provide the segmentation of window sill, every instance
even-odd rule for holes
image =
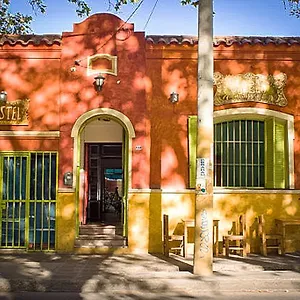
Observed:
[[[296,194],[300,193],[300,190],[290,189],[274,189],[254,188],[247,188],[243,189],[239,188],[221,188],[215,187],[213,188],[214,194],[261,194]]]

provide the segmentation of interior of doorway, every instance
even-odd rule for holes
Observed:
[[[86,219],[87,223],[99,223],[107,225],[121,225],[123,222],[122,218],[123,214],[123,207],[122,203],[123,189],[124,184],[123,179],[122,143],[109,143],[85,143],[85,168],[87,176],[86,203]]]

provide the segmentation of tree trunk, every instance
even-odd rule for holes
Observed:
[[[196,191],[195,214],[195,235],[194,258],[194,265],[193,272],[198,275],[205,276],[212,275],[213,249],[212,233],[213,227],[213,129],[213,21],[213,7],[212,0],[200,0],[198,8],[198,82],[197,102],[198,118],[197,127],[198,131],[197,138]]]

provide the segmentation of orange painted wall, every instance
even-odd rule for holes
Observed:
[[[59,188],[63,188],[62,177],[65,172],[73,169],[74,142],[71,133],[72,128],[79,117],[86,112],[98,108],[109,108],[119,111],[128,117],[134,128],[136,136],[133,140],[132,151],[132,188],[129,192],[129,208],[128,219],[130,248],[159,252],[162,248],[162,214],[169,213],[171,226],[175,226],[182,217],[192,218],[194,213],[194,193],[188,190],[188,116],[197,114],[197,46],[188,43],[154,44],[146,41],[144,32],[135,32],[133,24],[127,24],[123,27],[123,21],[110,14],[95,14],[79,24],[75,24],[73,30],[62,34],[61,42],[35,44],[31,42],[5,43],[0,49],[0,89],[8,92],[8,101],[30,98],[29,115],[29,124],[25,126],[1,126],[0,131],[60,131],[60,138],[14,137],[0,137],[0,151],[26,151],[49,150],[59,152]],[[215,110],[242,107],[252,107],[267,108],[294,116],[295,134],[294,146],[295,188],[300,190],[300,117],[299,113],[300,59],[300,45],[249,44],[228,46],[221,44],[214,48],[215,71],[225,74],[237,74],[250,72],[267,75],[282,72],[287,73],[287,84],[284,90],[289,104],[285,107],[252,102],[232,104],[215,107]],[[118,76],[106,75],[104,87],[100,93],[96,92],[93,85],[94,75],[87,76],[87,57],[98,53],[110,54],[118,57]],[[71,249],[75,235],[75,193],[63,191],[59,196],[62,201],[59,208],[60,226],[64,221],[62,211],[68,218],[70,233],[67,247]],[[281,215],[277,212],[269,216],[271,221],[275,217],[299,215],[298,194],[286,196],[272,192],[274,197],[264,196],[267,202],[256,212],[260,213],[270,204],[279,203],[288,206],[292,210]],[[220,220],[229,222],[232,215],[227,216],[233,195],[222,196],[220,191],[214,201]],[[248,210],[245,205],[251,205],[253,194],[242,193],[234,197],[238,207]],[[171,92],[179,92],[179,103],[172,104],[169,99]],[[136,151],[136,146],[142,146],[142,151]],[[77,71],[72,72],[74,65]],[[122,28],[116,35],[116,30]]]
[[[60,131],[60,140],[46,140],[10,139],[1,138],[0,150],[17,150],[44,149],[59,150],[60,187],[63,187],[61,174],[73,168],[73,142],[71,131],[74,123],[80,115],[95,108],[104,107],[115,109],[128,116],[136,131],[136,137],[133,141],[132,166],[132,188],[143,188],[184,189],[188,187],[188,158],[187,117],[197,113],[196,97],[197,55],[197,45],[171,43],[171,45],[147,43],[143,32],[135,32],[133,24],[126,24],[118,34],[113,33],[123,25],[123,21],[110,14],[95,14],[81,23],[74,25],[73,31],[63,33],[61,44],[55,42],[51,45],[27,43],[4,44],[0,50],[0,89],[8,91],[8,101],[30,98],[28,126],[1,126],[1,130],[13,130]],[[285,92],[289,104],[285,107],[251,102],[214,107],[218,110],[237,107],[261,107],[283,112],[294,116],[295,124],[295,188],[300,189],[300,147],[299,97],[298,88],[300,84],[300,58],[299,45],[249,44],[228,46],[221,44],[214,48],[215,70],[224,74],[236,74],[250,72],[264,74],[286,73],[288,78]],[[118,76],[106,75],[105,83],[101,93],[97,93],[93,86],[94,76],[87,76],[87,57],[96,53],[105,53],[118,56]],[[169,98],[172,91],[179,92],[179,103],[171,104]],[[76,72],[70,72],[77,60]],[[134,150],[137,145],[142,146],[142,151]]]
[[[41,138],[37,139],[27,138],[28,139],[22,138],[0,138],[1,151],[57,151],[59,144],[59,140],[57,139]]]
[[[163,43],[154,44],[150,42],[147,45],[147,79],[150,83],[147,89],[147,101],[150,112],[151,136],[151,177],[150,182],[152,188],[175,186],[180,188],[188,186],[188,158],[187,121],[188,115],[197,115],[196,73],[197,69],[197,47],[186,43],[179,46],[177,42],[169,44]],[[300,134],[299,113],[300,97],[298,90],[300,83],[300,58],[299,45],[252,45],[251,44],[226,46],[222,44],[214,48],[214,71],[225,75],[251,72],[255,74],[273,75],[282,72],[287,74],[287,83],[285,89],[288,105],[284,107],[253,102],[230,104],[214,107],[215,110],[242,107],[256,107],[265,108],[286,113],[294,116],[295,126],[295,138],[294,142],[295,160],[295,188],[300,189],[300,175],[297,171],[300,167]],[[170,103],[169,96],[172,91],[179,92],[179,102],[175,104]]]
[[[150,188],[172,188],[179,189],[186,188],[188,184],[188,165],[187,132],[187,116],[196,114],[196,79],[197,61],[195,55],[195,48],[184,46],[173,46],[147,45],[147,79],[148,83],[147,92],[147,103],[149,107],[150,114],[151,138],[151,171]],[[179,92],[179,103],[172,104],[169,99],[172,92]]]
[[[72,149],[73,143],[71,136],[71,130],[77,118],[87,111],[97,108],[109,108],[117,110],[124,114],[129,118],[135,129],[136,137],[133,142],[133,150],[137,144],[142,146],[142,151],[133,152],[132,163],[132,187],[137,188],[147,188],[149,184],[149,172],[150,166],[148,148],[149,150],[149,118],[145,98],[145,39],[143,33],[135,32],[132,24],[126,24],[118,34],[114,35],[115,30],[122,26],[123,22],[118,17],[108,14],[96,14],[79,24],[75,24],[72,32],[64,32],[62,36],[61,76],[62,80],[61,89],[60,118],[61,122],[60,169],[61,174],[73,168],[73,153],[63,149]],[[106,75],[105,83],[101,92],[96,92],[93,85],[95,75],[87,76],[87,58],[92,55],[101,53],[110,54],[118,57],[118,76]],[[69,71],[76,61],[79,65],[74,72]]]
[[[19,126],[12,125],[8,126],[1,125],[1,130],[39,130],[44,131],[55,130],[59,130],[59,108],[60,78],[60,45],[56,44],[48,46],[44,43],[39,45],[25,44],[19,42],[14,45],[10,45],[4,44],[0,50],[0,71],[1,75],[0,82],[0,89],[6,91],[8,95],[8,101],[12,101],[22,99],[30,99],[29,110],[29,125]]]

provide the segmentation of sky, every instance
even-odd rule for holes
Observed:
[[[230,36],[234,35],[243,36],[300,36],[300,19],[289,15],[289,12],[284,7],[282,0],[214,0],[214,36]],[[145,31],[146,35],[197,35],[197,9],[191,6],[180,6],[180,0],[145,0],[128,22],[135,24],[135,31]],[[46,15],[36,15],[32,24],[33,31],[37,34],[59,34],[65,31],[72,31],[73,23],[83,22],[84,18],[79,18],[75,12],[75,6],[67,2],[67,0],[44,0],[48,6]],[[123,20],[127,20],[137,6],[129,5],[125,6],[118,12],[112,11],[108,11],[108,0],[87,0],[87,2],[92,8],[92,13],[109,12],[116,14]],[[12,0],[12,9],[15,11],[30,12],[30,7],[26,4],[29,0]],[[151,17],[149,17],[156,1],[158,2]]]

